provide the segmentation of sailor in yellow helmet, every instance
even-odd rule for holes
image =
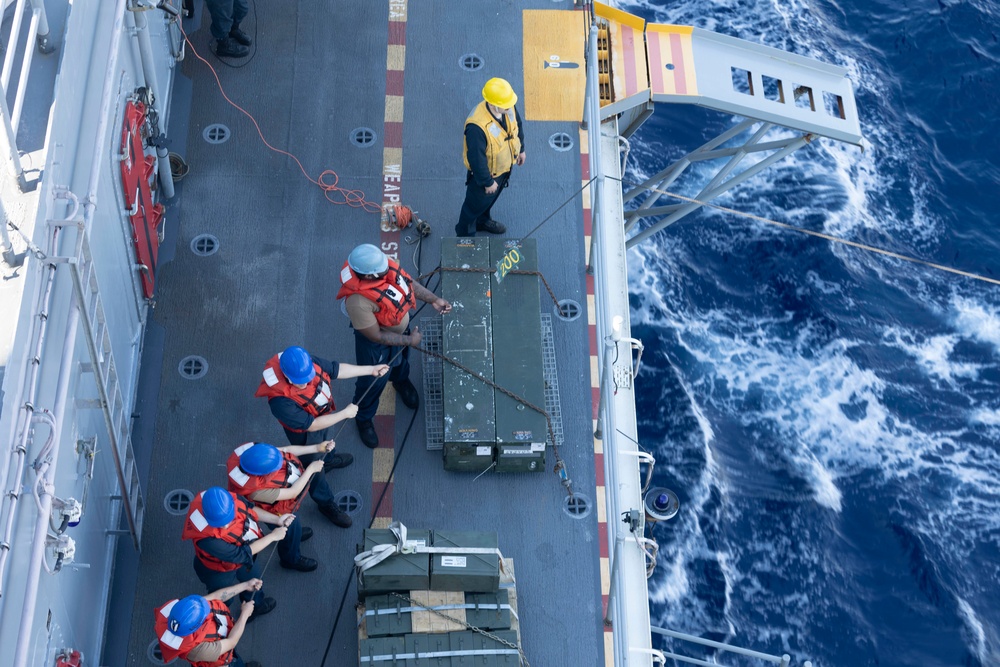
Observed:
[[[467,190],[456,231],[458,237],[473,237],[478,230],[502,235],[507,228],[490,217],[490,212],[502,189],[507,186],[513,164],[524,165],[525,159],[523,129],[521,119],[515,107],[518,97],[509,83],[502,78],[493,78],[486,82],[482,92],[484,100],[473,109],[466,121],[463,158],[468,171],[466,182]]]

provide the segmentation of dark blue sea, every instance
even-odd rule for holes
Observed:
[[[640,442],[657,456],[656,482],[676,490],[683,505],[678,517],[653,529],[662,549],[650,586],[655,624],[793,657],[794,665],[810,658],[816,667],[1000,666],[1000,287],[811,238],[717,211],[703,210],[670,227],[630,255],[633,333],[646,344],[639,387]],[[718,201],[725,206],[985,275],[1000,278],[1000,3],[995,0],[620,0],[617,5],[652,21],[701,27],[847,67],[854,84],[867,150],[820,139]],[[641,182],[736,121],[712,112],[662,105],[633,140],[626,178]],[[694,197],[709,172],[695,170],[675,191]],[[719,656],[721,665],[762,664]]]

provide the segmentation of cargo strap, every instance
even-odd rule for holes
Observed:
[[[363,552],[354,557],[355,566],[360,574],[394,555],[419,553],[438,554],[471,555],[479,554],[488,555],[497,555],[499,559],[500,569],[504,570],[503,557],[498,548],[427,547],[421,542],[406,540],[406,527],[398,521],[393,521],[388,528],[396,538],[396,544],[389,544],[375,545],[371,550]]]
[[[400,653],[384,655],[372,655],[360,657],[360,663],[366,663],[385,662],[411,659],[431,659],[444,657],[502,655],[518,655],[520,651],[513,649],[471,649],[469,650],[457,650],[411,653]]]
[[[378,616],[417,612],[422,611],[435,611],[467,609],[492,611],[493,610],[509,610],[514,618],[519,618],[516,613],[509,604],[480,604],[467,603],[463,604],[449,604],[445,605],[387,608],[365,610],[365,616]]]

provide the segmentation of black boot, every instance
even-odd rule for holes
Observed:
[[[238,24],[233,24],[229,34],[231,38],[240,44],[248,47],[252,45],[252,40],[247,33],[241,30]]]
[[[217,41],[216,57],[244,58],[249,55],[250,51],[248,47],[238,43],[233,37],[228,37]]]

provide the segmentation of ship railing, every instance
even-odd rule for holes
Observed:
[[[656,634],[722,651],[759,659],[764,662],[774,664],[780,667],[792,667],[791,657],[787,654],[778,656],[740,647],[658,627],[651,625],[651,631]],[[664,657],[683,663],[709,667],[726,667],[723,663],[715,661],[711,662],[704,660],[667,651],[661,651]],[[807,660],[802,663],[802,667],[812,667],[812,662]]]
[[[43,0],[13,0],[16,4],[10,33],[6,47],[0,77],[0,114],[9,154],[20,189],[25,192],[28,188],[16,139],[24,103],[35,48],[43,54],[52,52],[54,47],[49,40],[49,28]],[[8,107],[7,96],[15,63],[19,57],[21,61],[20,72],[15,85],[13,107]],[[31,12],[27,35],[23,42],[20,38],[26,10]],[[9,4],[3,3],[2,10],[6,9]]]

